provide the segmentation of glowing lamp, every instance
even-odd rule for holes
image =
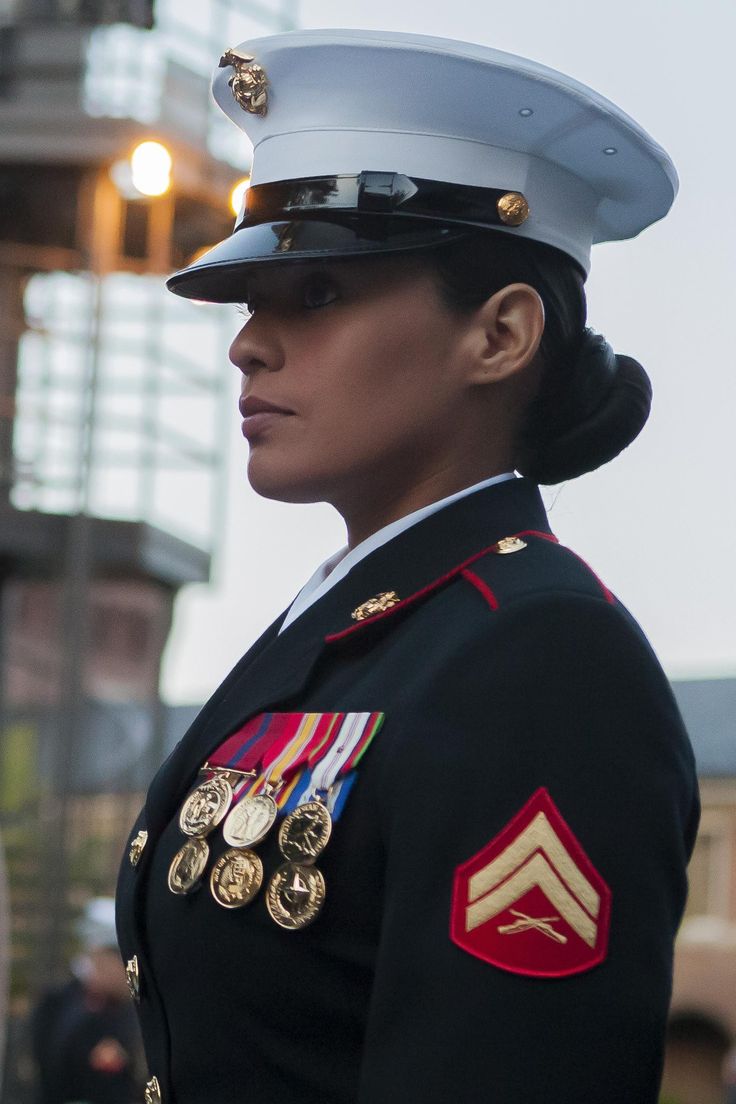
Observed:
[[[250,185],[250,177],[244,177],[237,182],[233,187],[230,196],[230,204],[233,212],[236,216],[240,214],[245,193]]]
[[[134,150],[130,159],[132,183],[135,189],[143,195],[151,197],[161,196],[167,192],[171,184],[172,157],[167,148],[157,141],[148,140],[140,143]]]

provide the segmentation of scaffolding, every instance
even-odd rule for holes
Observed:
[[[250,151],[235,127],[222,126],[206,95],[210,71],[226,44],[296,26],[296,3],[158,0],[150,30],[141,4],[28,2],[0,11],[0,773],[0,826],[7,848],[13,918],[13,981],[16,1012],[22,1012],[34,990],[60,976],[70,949],[73,918],[88,896],[113,890],[118,856],[141,795],[141,782],[162,759],[165,743],[157,678],[175,593],[185,582],[204,581],[222,538],[226,432],[234,381],[226,350],[237,323],[232,308],[184,302],[165,291],[162,275],[228,231],[232,216],[226,207],[230,186],[250,165]],[[168,142],[175,162],[173,190],[161,199],[141,200],[117,195],[109,171],[138,139],[154,135]],[[106,631],[125,643],[126,659],[110,676],[103,664]],[[4,1104],[24,1104],[29,1086],[11,1076],[4,1089]],[[103,754],[94,739],[106,728],[123,755]],[[12,1038],[7,1069],[18,1072],[17,1049]],[[139,13],[127,22],[115,22],[122,9]]]
[[[170,296],[159,276],[114,273],[101,280],[88,273],[51,272],[32,275],[25,290],[25,312],[28,328],[20,340],[14,442],[15,472],[10,498],[17,509],[146,521],[213,554],[221,532],[223,508],[221,471],[228,396],[224,359],[231,312],[218,308],[205,310]]]

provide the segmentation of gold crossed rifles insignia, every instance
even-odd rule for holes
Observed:
[[[568,942],[567,937],[553,928],[552,923],[558,922],[560,918],[556,916],[533,918],[515,909],[510,909],[511,914],[518,918],[514,923],[497,926],[500,934],[514,934],[534,930],[538,931],[559,943],[564,944]]]
[[[468,885],[468,902],[465,912],[466,932],[471,931],[508,909],[518,918],[513,925],[502,925],[498,929],[502,934],[531,929],[540,931],[559,942],[560,933],[546,929],[554,921],[563,918],[589,947],[595,947],[597,935],[597,923],[601,902],[599,893],[585,876],[551,824],[544,812],[540,811],[509,845],[487,865],[470,877]],[[514,911],[512,907],[530,890],[538,886],[560,916],[537,920]]]

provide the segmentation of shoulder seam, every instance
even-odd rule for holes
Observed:
[[[516,535],[521,537],[528,536],[541,537],[557,545],[558,548],[572,556],[585,570],[598,587],[604,600],[609,604],[615,605],[616,600],[613,593],[587,562],[576,552],[567,546],[559,543],[553,536],[541,533],[527,531]],[[468,571],[468,566],[472,560],[461,566],[460,574],[475,586],[488,601],[487,592],[492,593],[487,585],[476,573]],[[482,552],[475,560],[488,559],[496,550],[495,544]],[[500,604],[494,593],[493,598],[496,605],[491,605],[492,610],[498,609]]]
[[[499,607],[499,602],[496,596],[489,586],[474,572],[468,568],[463,568],[460,573],[470,584],[476,588],[483,597],[491,610],[496,611]]]
[[[560,546],[574,556],[582,566],[584,566],[600,588],[604,599],[611,605],[615,604],[615,598],[613,594],[598,575],[582,557],[577,553],[565,546]]]
[[[563,588],[557,587],[547,588],[543,587],[514,596],[501,603],[497,595],[479,575],[468,569],[464,569],[458,574],[464,579],[482,596],[489,610],[500,615],[531,603],[573,598],[589,602],[596,606],[602,606],[615,610],[621,608],[614,595],[609,598],[605,595],[610,593],[602,587],[600,593],[569,587]]]

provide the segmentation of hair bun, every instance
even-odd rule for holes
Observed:
[[[555,484],[593,470],[614,458],[635,439],[647,421],[652,401],[652,385],[642,366],[632,358],[615,353],[602,336],[586,328],[564,386],[545,403],[546,411],[536,410],[537,423],[541,430],[536,436],[536,447],[528,452],[520,471],[538,483]]]

